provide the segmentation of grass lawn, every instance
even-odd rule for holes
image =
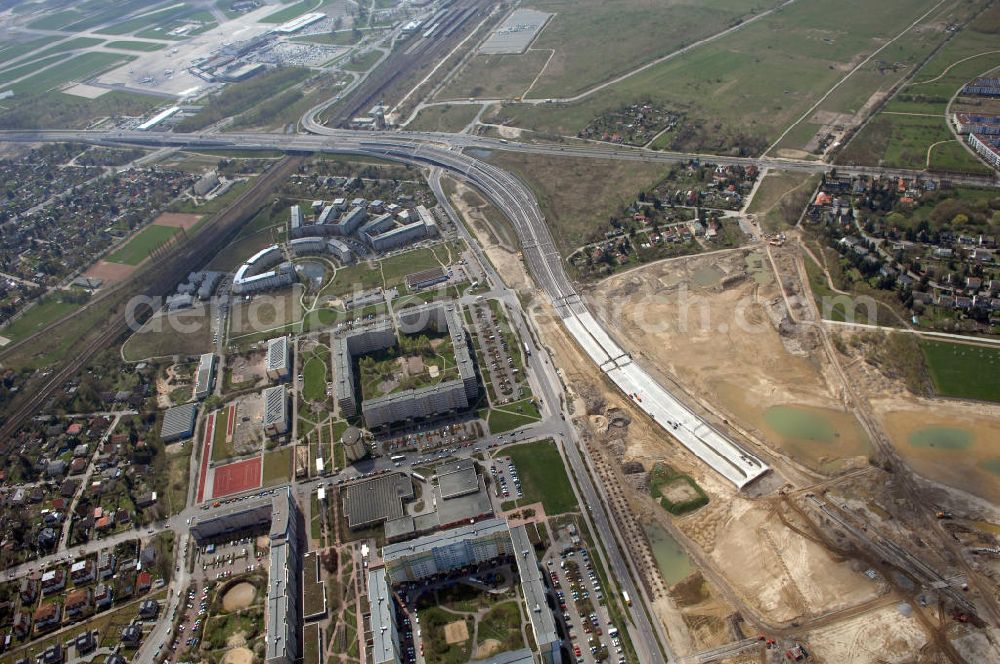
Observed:
[[[516,501],[517,504],[543,503],[547,515],[551,515],[578,510],[578,504],[567,474],[562,458],[553,440],[542,441],[520,444],[504,448],[500,454],[510,456],[519,474],[523,492],[522,498]]]
[[[773,233],[794,225],[819,181],[820,176],[788,171],[774,171],[768,173],[761,182],[747,211],[756,215],[763,230]]]
[[[56,37],[43,37],[34,40],[17,43],[11,43],[8,45],[0,47],[0,65],[8,61],[32,52],[57,39]]]
[[[211,456],[213,461],[221,461],[232,456],[233,452],[230,443],[226,441],[228,422],[229,406],[224,406],[221,410],[217,411],[215,420],[213,437],[212,452]]]
[[[285,446],[279,449],[265,453],[263,458],[262,485],[265,487],[286,482],[291,479],[293,452],[292,446]]]
[[[24,314],[7,327],[0,329],[0,335],[15,341],[31,335],[43,329],[56,320],[78,309],[81,304],[65,301],[59,296],[48,296],[31,308],[26,310]]]
[[[29,62],[12,67],[0,74],[0,85],[5,85],[10,82],[29,75],[45,66],[58,62],[64,58],[58,55],[54,55],[45,58],[33,59]]]
[[[816,0],[794,3],[723,38],[701,46],[609,86],[578,102],[507,106],[501,114],[517,126],[545,132],[573,136],[601,114],[645,100],[684,113],[684,127],[668,147],[709,152],[754,154],[762,151],[838,82],[859,58],[867,56],[933,6],[936,0],[890,0],[874,5],[864,0]],[[563,84],[559,87],[547,83],[545,73],[530,96],[551,97],[561,90],[578,90],[570,76],[554,62],[548,67]],[[591,48],[591,52],[572,61],[591,77],[612,61],[603,48]],[[679,43],[687,43],[701,31],[699,23],[689,26],[678,23]],[[631,27],[618,33],[641,38],[653,35],[659,42],[661,30],[636,30]],[[534,48],[549,47],[557,22],[544,31]],[[602,37],[614,33],[611,22],[604,22]],[[644,62],[655,49],[647,48],[641,52]],[[834,11],[839,19],[832,23],[825,18]],[[560,41],[573,42],[575,37],[570,33]],[[620,3],[606,3],[609,11]]]
[[[178,3],[150,13],[146,13],[141,16],[123,21],[101,29],[100,32],[104,34],[119,35],[130,34],[148,28],[150,28],[161,22],[171,19],[190,9],[187,5]]]
[[[466,99],[472,97],[478,98],[513,99],[522,96],[549,58],[549,52],[540,50],[530,50],[523,54],[513,55],[476,55],[463,68],[459,74],[450,80],[437,96],[438,100]]]
[[[143,41],[121,40],[119,41],[112,41],[104,45],[107,47],[134,51],[149,52],[159,50],[165,48],[168,44],[163,44]]]
[[[181,229],[152,224],[147,226],[129,240],[125,245],[106,257],[108,261],[130,265],[138,265],[149,256],[153,250],[173,237]]]
[[[365,72],[372,68],[382,55],[379,51],[372,50],[358,55],[352,55],[347,61],[343,63],[342,68],[349,71]]]
[[[480,644],[486,639],[492,639],[501,643],[497,651],[506,652],[521,649],[524,645],[520,630],[521,613],[515,600],[494,605],[479,621],[477,633],[477,640]]]
[[[521,401],[504,405],[498,408],[489,409],[487,420],[491,434],[503,433],[539,421],[540,417],[537,408],[529,398]]]
[[[191,355],[209,352],[212,346],[210,331],[211,327],[210,314],[206,308],[166,313],[158,312],[123,344],[123,355],[127,361],[136,362],[147,358],[160,357],[177,354]]]
[[[327,361],[331,352],[326,346],[321,346],[309,354],[303,368],[303,375],[304,383],[302,393],[303,398],[310,401],[322,401],[326,400],[327,372]]]
[[[458,105],[447,105],[425,107],[406,128],[415,131],[461,132],[476,116],[481,106],[470,104],[462,104]]]
[[[924,340],[920,345],[936,391],[942,396],[990,401],[1000,401],[1000,349],[988,348],[965,344]]]
[[[74,57],[59,65],[38,73],[13,85],[11,89],[17,94],[24,95],[30,95],[45,92],[71,81],[83,81],[117,65],[134,60],[132,56],[109,53],[89,52]]]
[[[471,653],[473,626],[469,617],[468,631],[470,638],[459,643],[449,645],[445,639],[445,626],[456,621],[466,619],[437,607],[428,607],[419,611],[418,615],[421,620],[422,636],[424,643],[424,658],[428,663],[439,664],[464,664],[469,661]]]
[[[381,261],[381,269],[384,281],[384,288],[390,288],[396,285],[402,284],[406,276],[410,274],[435,267],[440,267],[441,263],[438,259],[438,255],[434,249],[424,247],[388,258]],[[446,252],[440,256],[445,257]]]
[[[274,24],[282,24],[310,11],[318,4],[311,0],[303,0],[266,16],[259,20],[261,23]]]
[[[302,36],[294,39],[297,42],[345,46],[352,45],[358,42],[363,36],[362,32],[355,33],[353,29],[339,30],[335,33],[322,33]]]
[[[32,29],[43,30],[58,30],[83,18],[83,14],[75,9],[66,9],[66,10],[49,13],[48,11],[42,16],[30,22],[27,26]]]

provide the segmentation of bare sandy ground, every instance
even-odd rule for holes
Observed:
[[[135,271],[136,266],[122,264],[109,262],[104,260],[100,260],[85,271],[84,275],[88,277],[97,278],[104,281],[104,285],[108,285],[122,281],[129,277]]]
[[[895,606],[889,606],[813,632],[809,634],[808,643],[824,662],[842,662],[854,664],[899,663],[915,661],[914,654],[925,644],[927,639],[916,618],[903,616]]]
[[[855,465],[856,457],[868,454],[867,440],[852,416],[845,411],[839,389],[817,339],[815,329],[795,327],[785,320],[785,307],[777,284],[758,253],[752,265],[762,267],[756,280],[748,269],[747,250],[660,262],[612,277],[599,284],[590,294],[595,302],[604,304],[601,315],[630,351],[669,379],[675,379],[706,405],[776,451],[813,470],[828,472]],[[766,423],[763,413],[771,406],[822,408],[844,429],[834,443],[824,446],[788,441]]]
[[[456,620],[445,625],[444,628],[445,639],[446,643],[450,645],[464,642],[468,640],[469,636],[468,627],[465,620]]]
[[[251,605],[256,594],[256,588],[250,583],[238,583],[227,591],[223,598],[223,608],[227,611],[234,611],[246,608]]]
[[[167,212],[160,215],[153,221],[154,224],[162,226],[188,229],[197,223],[203,216],[198,214],[178,213]]]
[[[252,651],[244,647],[239,647],[228,650],[222,659],[222,664],[253,664],[254,659]]]

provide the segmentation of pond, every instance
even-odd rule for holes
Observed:
[[[666,584],[674,585],[689,575],[695,569],[684,551],[676,541],[667,531],[657,524],[653,523],[648,523],[643,525],[659,570]]]

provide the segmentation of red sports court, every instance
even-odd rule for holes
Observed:
[[[255,489],[260,487],[262,478],[262,460],[259,456],[254,458],[217,467],[214,471],[213,498],[218,498]]]

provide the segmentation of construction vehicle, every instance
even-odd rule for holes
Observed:
[[[937,519],[953,519],[953,513],[949,511],[940,511],[936,512]]]

